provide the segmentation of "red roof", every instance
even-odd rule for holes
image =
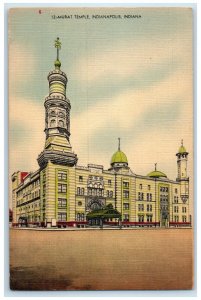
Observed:
[[[21,183],[24,179],[29,173],[27,172],[21,172],[20,177],[20,181]]]

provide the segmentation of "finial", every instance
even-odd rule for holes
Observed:
[[[157,163],[155,163],[155,171],[157,171]]]
[[[120,138],[118,138],[118,151],[120,151]]]
[[[59,39],[59,38],[58,36],[56,40],[55,41],[55,45],[54,43],[55,47],[56,49],[57,47],[57,58],[55,62],[55,67],[56,69],[60,69],[61,63],[59,60],[59,51],[61,48],[61,43]]]
[[[59,60],[59,51],[61,48],[61,43],[58,36],[57,39],[55,41],[55,48],[57,48],[57,60]]]
[[[183,139],[181,139],[181,146],[183,146]]]

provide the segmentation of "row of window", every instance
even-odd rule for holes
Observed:
[[[19,208],[19,211],[24,211],[32,209],[39,207],[40,207],[40,203],[34,203],[36,204],[28,205],[27,205],[23,207]]]
[[[60,111],[59,113],[58,111],[58,116],[62,118],[65,118],[65,114],[64,113]],[[51,116],[55,117],[57,115],[56,111],[52,111],[48,114]]]
[[[61,171],[59,172],[58,173],[58,180],[62,180],[66,181],[67,179],[67,172]]]
[[[67,206],[67,199],[63,198],[58,198],[58,207],[60,208],[61,207],[66,208]]]
[[[169,187],[165,187],[161,186],[160,188],[160,192],[164,192],[167,193],[169,189],[167,188]]]
[[[163,202],[168,202],[168,195],[160,195],[160,201]]]
[[[40,197],[40,190],[38,190],[34,192],[29,194],[30,195],[28,195],[17,201],[17,205],[19,205],[30,200]]]
[[[58,212],[58,221],[66,221],[67,219],[67,213],[62,212]],[[76,216],[76,221],[83,221],[85,220],[85,216],[84,213],[77,213]]]
[[[143,185],[141,184],[139,184],[139,189],[143,190],[141,189],[143,189]],[[147,185],[147,189],[150,190],[151,190],[151,185]]]
[[[179,206],[174,206],[174,212],[177,213],[179,212]],[[182,207],[182,213],[186,213],[187,212],[187,208],[186,207]]]
[[[144,211],[144,207],[145,208],[144,204],[138,204],[138,211]],[[147,204],[147,211],[152,211],[152,205],[151,204]]]
[[[179,222],[180,220],[179,221],[179,216],[174,216],[174,220],[173,218],[174,222]],[[182,216],[182,222],[187,222],[187,217],[186,216]]]
[[[148,222],[152,222],[152,218],[153,218],[152,214],[148,214],[146,215],[146,219],[145,221],[145,216],[144,215],[140,215],[139,213],[138,218],[138,222],[146,222],[144,221]]]
[[[56,127],[56,120],[54,119],[53,118],[50,122],[50,127]],[[64,127],[64,121],[63,120],[59,120],[58,122],[58,126],[63,127]]]
[[[90,188],[89,187],[87,191],[88,195],[93,196],[104,196],[104,190],[100,189]],[[77,195],[85,195],[85,189],[83,188],[78,187],[77,190]],[[109,190],[108,191],[107,189],[106,194],[108,198],[112,198],[113,196],[113,191]]]
[[[144,199],[144,193],[142,192],[138,192],[138,199],[139,201],[143,201]],[[152,194],[151,193],[147,193],[146,196],[146,200],[148,201],[152,201]]]
[[[37,180],[33,182],[29,185],[27,186],[23,189],[18,192],[17,193],[17,197],[29,195],[27,194],[30,194],[31,190],[40,185],[40,179]]]

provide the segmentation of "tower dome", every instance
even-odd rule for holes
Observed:
[[[183,154],[187,153],[186,149],[183,144],[183,138],[181,141],[181,146],[179,147],[178,154]]]
[[[120,150],[116,151],[113,155],[111,160],[111,164],[116,163],[127,163],[128,165],[128,161],[126,156],[124,152]]]
[[[111,166],[114,167],[127,167],[128,165],[128,160],[126,154],[122,151],[120,149],[120,137],[119,139],[119,144],[118,149],[113,155],[111,159]]]
[[[148,177],[157,178],[162,178],[160,177],[164,178],[167,178],[167,175],[164,173],[158,170],[157,169],[157,163],[155,163],[155,170],[147,174]]]

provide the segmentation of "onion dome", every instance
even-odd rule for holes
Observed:
[[[162,178],[160,177],[164,178],[167,178],[167,175],[164,173],[156,169],[157,164],[155,162],[155,170],[147,174],[148,177],[157,178]]]
[[[156,178],[164,177],[167,178],[167,175],[164,173],[160,171],[154,171],[150,172],[147,176],[149,177]]]
[[[113,155],[111,159],[111,166],[114,167],[127,167],[128,165],[128,160],[126,154],[122,151],[120,149],[120,137],[119,139],[119,144],[118,149]]]
[[[177,154],[175,155],[180,158],[181,157],[186,157],[188,155],[188,151],[187,153],[186,149],[183,144],[183,138],[181,141],[181,146],[180,146]]]
[[[59,59],[57,59],[54,64],[56,69],[60,69],[61,65],[61,63]]]
[[[183,144],[183,138],[181,141],[181,145],[178,151],[178,153],[182,154],[187,153],[186,149]]]
[[[111,164],[116,163],[127,163],[128,165],[128,161],[126,156],[124,152],[120,150],[116,151],[113,155],[111,160]]]

